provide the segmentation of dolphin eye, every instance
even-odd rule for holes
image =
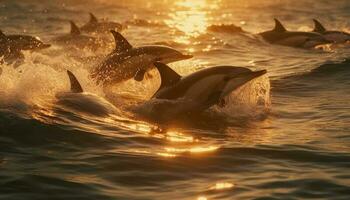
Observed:
[[[233,77],[226,76],[224,77],[224,81],[228,81]]]

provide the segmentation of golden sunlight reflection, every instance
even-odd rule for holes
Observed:
[[[208,200],[205,196],[201,196],[196,199],[198,200]]]
[[[167,157],[171,158],[176,157],[176,154],[167,153],[161,152],[156,154],[162,157]]]
[[[148,135],[149,134],[150,134],[154,127],[150,124],[144,123],[146,122],[130,120],[117,116],[113,115],[114,119],[114,123],[118,123],[119,126],[124,128],[128,130],[130,130],[144,134]],[[110,121],[105,121],[110,123],[112,122]],[[108,120],[110,119],[106,119],[104,120]]]
[[[212,146],[199,146],[186,148],[182,148],[168,147],[165,148],[166,152],[171,153],[187,153],[185,152],[194,153],[203,153],[216,151],[219,147],[220,146],[216,146],[210,145]]]
[[[185,34],[185,36],[177,36],[175,39],[176,42],[186,44],[190,44],[190,37],[197,37],[206,32],[206,30],[209,25],[209,19],[210,19],[208,15],[210,10],[217,9],[218,7],[218,1],[212,1],[208,2],[208,0],[182,0],[176,2],[172,13],[169,14],[170,19],[164,21],[168,26],[179,30]],[[194,51],[193,47],[192,49],[189,49],[190,53]]]
[[[192,136],[186,135],[182,133],[175,131],[168,131],[166,134],[166,139],[172,142],[173,142],[189,143],[194,142],[199,140],[195,140]]]
[[[220,182],[218,183],[217,183],[213,186],[208,189],[213,190],[221,190],[228,189],[234,187],[234,184],[233,183],[225,182]]]

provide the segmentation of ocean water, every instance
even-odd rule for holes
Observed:
[[[158,124],[138,116],[135,107],[147,108],[147,101],[159,86],[159,78],[156,72],[141,83],[131,80],[116,86],[107,94],[89,78],[88,73],[113,46],[112,36],[108,34],[94,35],[101,38],[101,46],[98,50],[76,49],[55,45],[48,49],[36,52],[25,52],[25,63],[17,68],[2,64],[0,79],[0,199],[10,200],[15,199],[131,199],[135,200],[154,199],[170,199],[201,200],[226,199],[350,199],[350,44],[327,45],[311,50],[299,49],[268,44],[254,34],[274,27],[273,18],[279,18],[289,30],[309,31],[313,28],[312,18],[317,18],[330,29],[350,31],[350,0],[299,0],[231,0],[121,0],[117,1],[99,0],[48,0],[1,0],[0,5],[0,29],[6,33],[23,33],[35,35],[47,42],[69,31],[67,20],[74,20],[79,26],[88,21],[88,12],[93,12],[99,17],[123,23],[129,27],[121,33],[135,46],[154,44],[164,44],[195,56],[191,59],[170,64],[173,69],[183,75],[205,68],[218,65],[244,66],[254,70],[263,69],[269,70],[266,75],[247,84],[229,96],[227,105],[223,108],[216,107],[191,119],[174,119],[170,124]],[[56,104],[55,94],[69,90],[69,80],[65,73],[66,69],[73,71],[86,91],[109,99],[117,108],[117,113],[108,117],[97,117],[74,111]],[[207,30],[210,25],[234,24],[243,28],[247,32],[241,33]],[[159,126],[167,126],[166,130],[161,132],[154,130]]]

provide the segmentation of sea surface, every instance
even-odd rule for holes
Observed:
[[[147,102],[159,85],[159,77],[155,71],[142,83],[131,80],[116,86],[107,94],[88,77],[89,72],[114,46],[111,34],[94,35],[103,41],[99,50],[75,49],[55,45],[48,49],[35,52],[25,52],[25,63],[17,68],[2,64],[0,79],[0,200],[38,200],[55,199],[154,200],[177,199],[185,200],[244,199],[350,199],[350,44],[325,45],[316,49],[300,49],[268,44],[255,34],[273,28],[274,24],[273,18],[279,18],[289,30],[310,31],[313,26],[312,18],[319,19],[329,29],[350,31],[350,0],[149,0],[0,0],[0,29],[7,34],[25,33],[37,36],[49,43],[52,38],[69,32],[69,20],[73,20],[80,26],[88,21],[90,11],[100,18],[123,23],[127,28],[121,32],[133,46],[156,44],[167,45],[189,54],[193,54],[194,58],[169,65],[182,76],[204,68],[220,65],[244,66],[254,70],[267,69],[267,74],[247,84],[230,95],[225,108],[216,107],[191,119],[174,119],[172,123],[160,125],[149,120],[136,117],[134,107],[147,106]],[[117,107],[119,113],[106,117],[89,116],[56,104],[56,93],[70,90],[66,69],[72,70],[80,80],[85,91],[107,98]],[[213,31],[207,27],[220,24],[233,24],[242,28],[246,33],[239,33],[225,29]],[[157,126],[168,127],[162,131],[157,131]]]

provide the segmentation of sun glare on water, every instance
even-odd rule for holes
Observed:
[[[169,26],[175,28],[179,30],[185,34],[185,36],[180,36],[175,39],[178,43],[190,44],[190,37],[197,37],[202,34],[206,32],[207,27],[209,24],[209,18],[210,20],[209,14],[210,10],[216,9],[217,7],[216,1],[210,1],[210,3],[206,0],[182,0],[176,2],[173,10],[169,15],[170,19],[164,21]]]

